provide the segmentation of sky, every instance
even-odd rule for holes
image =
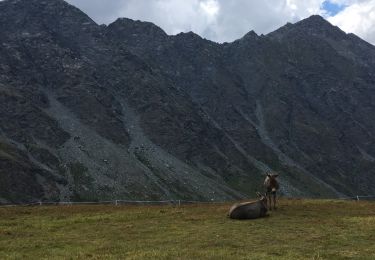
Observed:
[[[369,42],[375,45],[375,0],[66,0],[86,13],[99,24],[108,24],[120,17],[125,17],[137,20],[153,22],[168,33],[173,35],[182,32],[192,31],[205,38],[218,42],[230,42],[239,38],[252,30],[259,34],[266,34],[280,27],[289,22],[293,23],[315,14],[321,15],[333,24],[339,27],[346,32],[354,33]]]

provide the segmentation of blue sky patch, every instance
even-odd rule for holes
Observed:
[[[322,6],[324,10],[328,12],[329,14],[329,15],[333,16],[340,12],[346,8],[346,5],[342,5],[333,3],[328,0],[324,1]]]

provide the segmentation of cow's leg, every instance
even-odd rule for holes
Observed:
[[[276,192],[274,192],[273,195],[274,208],[276,211]]]
[[[269,204],[269,210],[272,211],[272,203],[271,196],[271,192],[267,192]]]

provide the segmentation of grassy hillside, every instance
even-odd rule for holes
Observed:
[[[247,221],[233,221],[225,216],[230,205],[194,205],[177,207],[163,206],[65,206],[0,208],[0,258],[65,259],[87,258],[100,259],[251,259],[273,258],[282,259],[337,259],[350,258],[375,259],[375,203],[369,202],[306,200],[282,200],[279,209],[267,218]]]

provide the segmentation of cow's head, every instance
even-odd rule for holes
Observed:
[[[280,175],[277,173],[267,173],[267,176],[272,179],[274,179]]]
[[[259,192],[256,192],[257,197],[258,195],[259,201],[261,201],[265,206],[266,208],[267,206],[267,197],[265,193],[264,195]]]
[[[278,184],[276,178],[280,175],[277,173],[267,173],[267,179],[268,177],[267,185],[268,187],[267,188],[269,192],[273,192],[273,193],[277,191],[278,187]]]

